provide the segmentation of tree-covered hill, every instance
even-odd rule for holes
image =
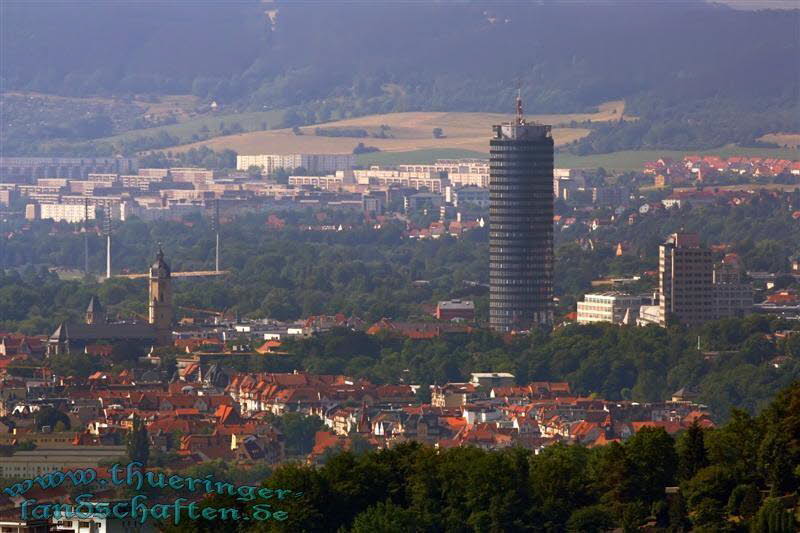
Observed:
[[[236,110],[294,108],[301,122],[310,123],[346,115],[412,110],[510,111],[518,83],[522,86],[528,112],[584,111],[610,99],[625,98],[639,122],[604,127],[573,149],[582,153],[645,147],[700,148],[735,142],[749,143],[766,132],[798,130],[798,80],[792,60],[800,55],[797,27],[800,10],[738,11],[701,2],[632,3],[623,1],[510,3],[484,2],[263,2],[251,0],[230,3],[30,2],[2,2],[4,60],[0,69],[4,88],[80,95],[146,93],[191,93]]]

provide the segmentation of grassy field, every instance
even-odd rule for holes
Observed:
[[[221,122],[227,127],[236,123],[240,124],[245,130],[259,130],[265,122],[268,128],[281,123],[284,115],[284,110],[272,110],[270,111],[241,113],[233,114],[212,114],[175,124],[144,129],[128,131],[117,135],[95,140],[99,143],[117,143],[121,141],[130,141],[140,137],[152,137],[163,131],[172,136],[178,137],[181,144],[192,143],[192,135],[200,135],[203,128],[208,128],[210,135],[219,134]]]
[[[800,145],[800,133],[772,133],[760,137],[759,140],[765,142],[775,143],[781,146],[798,148]]]
[[[713,188],[715,189],[731,191],[739,191],[758,190],[762,189],[766,190],[770,190],[793,191],[798,188],[798,184],[767,184],[747,183],[749,184],[729,185],[714,185]],[[677,192],[695,190],[695,187],[685,187],[677,188],[677,187],[673,190]]]
[[[153,101],[142,96],[133,96],[130,100],[97,96],[85,97],[75,97],[55,95],[28,91],[10,91],[3,94],[10,96],[38,98],[65,105],[71,103],[92,103],[107,106],[112,106],[127,103],[133,103],[143,108],[143,114],[153,118],[162,118],[168,115],[173,115],[181,122],[187,121],[196,116],[195,110],[200,102],[198,97],[191,95],[161,95]]]
[[[785,148],[755,148],[729,145],[721,148],[703,151],[677,151],[663,150],[623,151],[583,156],[578,156],[566,153],[556,153],[556,167],[563,168],[595,168],[600,167],[623,171],[641,169],[643,164],[648,161],[653,161],[663,157],[678,159],[688,155],[716,155],[724,158],[735,156],[762,157],[770,157],[788,159],[800,159],[800,153],[797,149]]]
[[[491,126],[512,119],[510,115],[492,113],[436,112],[406,112],[367,116],[302,127],[302,135],[296,135],[289,129],[262,131],[219,137],[173,149],[178,151],[200,146],[207,146],[215,150],[232,149],[241,154],[306,152],[304,153],[350,153],[359,142],[379,148],[383,152],[410,152],[422,150],[461,150],[488,153],[488,140],[491,135]],[[588,135],[590,130],[579,125],[587,121],[600,122],[617,120],[624,111],[624,101],[615,101],[602,104],[596,113],[536,115],[527,117],[529,121],[553,125],[553,136],[557,145],[564,145]],[[315,136],[315,128],[353,128],[364,129],[371,135],[379,132],[384,125],[389,138],[367,138]],[[444,134],[443,138],[433,138],[433,128],[441,128]]]
[[[420,163],[423,164],[432,164],[438,159],[479,158],[484,158],[488,157],[487,153],[474,151],[455,149],[440,149],[418,150],[406,152],[376,152],[358,155],[356,159],[358,165],[365,166],[375,165],[386,166],[392,166],[402,164]]]

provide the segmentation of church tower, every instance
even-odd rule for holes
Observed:
[[[171,273],[170,267],[164,260],[163,250],[159,247],[156,260],[151,266],[149,272],[149,323],[155,328],[158,345],[167,345],[172,343],[171,328],[173,319]]]
[[[92,296],[86,310],[85,321],[87,325],[96,325],[105,322],[104,310],[98,299],[94,296]]]

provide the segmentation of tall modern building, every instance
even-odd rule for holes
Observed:
[[[553,321],[553,201],[554,144],[550,126],[526,123],[523,116],[521,99],[517,97],[517,116],[514,122],[493,126],[494,135],[490,142],[490,324],[493,329],[504,332],[527,330],[537,324],[550,325]]]
[[[711,251],[700,244],[699,236],[695,233],[678,232],[672,235],[660,246],[659,262],[660,288],[659,302],[660,308],[660,324],[665,325],[673,323],[695,326],[715,318],[715,292],[713,274],[713,260]]]

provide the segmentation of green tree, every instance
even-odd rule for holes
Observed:
[[[752,522],[750,531],[753,533],[792,533],[796,532],[796,522],[791,511],[785,509],[780,500],[773,498],[767,498],[762,505],[756,514]]]
[[[48,426],[52,431],[59,423],[66,430],[70,429],[70,421],[68,416],[64,413],[51,406],[43,406],[34,414],[34,421],[37,429],[41,431],[43,427]]]
[[[596,505],[575,510],[571,515],[567,523],[567,531],[578,533],[601,533],[613,529],[615,523],[612,515],[603,505]]]
[[[313,416],[308,416],[298,413],[288,413],[276,420],[277,427],[283,432],[285,440],[286,450],[289,455],[306,455],[311,452],[314,442],[316,432],[323,429],[324,425],[319,417]]]
[[[748,518],[754,515],[758,510],[761,497],[757,486],[753,484],[740,484],[732,490],[727,506],[727,510],[728,514]]]
[[[674,485],[677,466],[677,455],[675,449],[674,439],[662,428],[650,428],[644,427],[625,443],[626,455],[633,468],[633,482],[640,497],[649,502],[663,499],[665,487]]]
[[[256,165],[252,165],[248,167],[247,171],[247,175],[252,179],[257,179],[261,178],[263,170],[262,167]]]
[[[424,380],[420,385],[416,392],[416,401],[422,404],[430,404],[431,400],[431,387],[429,383]]]
[[[111,359],[114,363],[126,366],[134,364],[138,361],[138,358],[144,355],[142,347],[137,343],[130,341],[121,341],[114,344],[112,347]]]
[[[686,504],[686,503],[680,490],[668,500],[668,519],[670,531],[675,532],[679,532],[683,531],[689,527]]]
[[[136,461],[147,466],[150,450],[150,444],[148,432],[145,423],[136,415],[134,415],[132,428],[127,437],[126,442],[126,447],[128,458],[132,461]]]
[[[416,519],[414,515],[411,511],[394,504],[389,501],[384,502],[380,502],[357,515],[350,530],[351,533],[372,533],[376,532],[389,533],[404,533],[416,530]]]
[[[695,419],[686,432],[682,434],[677,443],[678,457],[678,470],[679,478],[683,480],[687,480],[694,476],[697,471],[708,465],[708,461],[703,430]]]
[[[557,444],[549,447],[533,458],[530,473],[534,494],[534,499],[545,520],[544,527],[563,530],[572,510],[592,504],[590,481],[587,469],[589,451],[581,447]]]

